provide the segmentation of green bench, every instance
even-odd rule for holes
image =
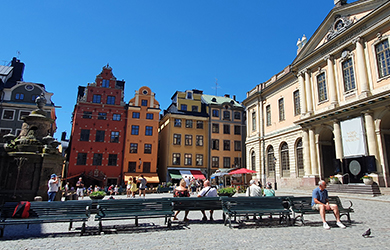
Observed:
[[[138,226],[138,220],[142,218],[157,218],[161,217],[165,218],[165,225],[166,223],[169,229],[171,226],[171,218],[173,214],[171,203],[170,199],[163,198],[157,199],[122,199],[102,200],[98,201],[97,209],[97,213],[95,217],[95,220],[99,221],[99,232],[103,231],[102,221],[109,220],[114,220],[135,219],[135,225]]]
[[[313,210],[311,204],[312,201],[312,197],[288,197],[291,206],[292,207],[290,207],[293,213],[293,223],[294,225],[296,221],[300,221],[304,226],[304,214],[319,214],[319,210]],[[351,220],[350,213],[354,212],[352,205],[353,205],[351,201],[348,202],[350,203],[349,207],[343,207],[343,206],[339,197],[337,196],[329,196],[329,203],[331,204],[335,204],[338,206],[340,213],[340,219],[342,216],[346,216],[349,223],[351,223]],[[327,213],[333,213],[332,209],[327,211]]]
[[[279,224],[286,223],[286,225],[289,225],[290,217],[290,211],[286,205],[285,197],[221,197],[222,203],[222,207],[225,218],[224,223],[225,226],[229,221],[229,227],[232,228],[232,217],[235,222],[238,216],[239,217],[239,228],[243,225],[245,221],[251,221],[249,218],[251,216],[255,217],[252,221],[259,222],[258,221],[255,216],[260,216],[267,215],[275,215],[279,216]],[[244,219],[240,219],[240,215],[242,218]]]
[[[0,222],[0,237],[2,237],[4,233],[5,226],[10,225],[17,225],[26,224],[28,229],[30,224],[54,223],[61,222],[70,222],[69,229],[70,231],[74,222],[83,222],[81,230],[81,236],[85,231],[85,223],[90,216],[90,209],[92,202],[90,201],[63,201],[43,202],[35,202],[31,202],[31,206],[29,212],[29,218],[11,218],[17,204],[17,202],[7,202],[1,207]]]
[[[178,211],[176,210],[183,211],[198,211],[205,210],[203,211],[214,210],[222,210],[222,205],[220,197],[176,197],[172,198],[168,198],[172,201],[173,210]]]

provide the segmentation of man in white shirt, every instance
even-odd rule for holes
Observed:
[[[186,183],[186,187],[187,189],[190,185],[190,179],[186,176],[185,175],[184,179]]]
[[[261,188],[257,185],[256,186],[255,180],[251,180],[250,182],[250,186],[247,188],[246,192],[246,196],[262,196],[262,192]]]
[[[211,187],[210,182],[211,181],[206,180],[204,183],[204,188],[199,192],[198,197],[217,197],[217,192],[216,188]],[[203,215],[202,221],[207,221],[207,217],[204,210],[201,210],[201,211]],[[213,221],[213,210],[210,210],[210,221]]]
[[[59,183],[59,179],[58,179],[56,174],[52,174],[51,177],[51,178],[48,182],[48,202],[54,201],[55,199],[56,194],[58,191]]]

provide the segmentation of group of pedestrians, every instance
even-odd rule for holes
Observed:
[[[145,199],[147,181],[145,177],[142,175],[140,175],[138,179],[136,177],[130,178],[127,184],[126,191],[127,197],[135,198],[135,196],[138,189],[140,198],[143,195]],[[139,183],[139,187],[137,187],[137,183]]]
[[[250,186],[247,188],[246,192],[246,196],[253,196],[251,197],[258,196],[275,196],[275,192],[272,187],[272,184],[269,182],[267,182],[265,187],[263,190],[261,183],[256,180],[252,179],[250,182]]]

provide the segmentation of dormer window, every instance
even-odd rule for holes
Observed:
[[[191,91],[187,91],[186,94],[186,99],[191,99],[192,101],[193,97],[193,92]]]
[[[109,88],[109,80],[105,79],[103,79],[102,82],[102,87],[107,88]]]

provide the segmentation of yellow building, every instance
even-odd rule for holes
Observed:
[[[160,121],[159,126],[159,163],[158,168],[159,176],[161,181],[169,181],[172,179],[179,179],[186,176],[188,177],[203,178],[207,171],[207,164],[208,160],[207,156],[208,142],[207,138],[208,128],[208,118],[204,108],[201,102],[202,91],[196,90],[188,90],[184,92],[177,91],[172,97],[172,103],[164,113],[163,117]]]
[[[309,40],[304,37],[298,40],[297,56],[293,63],[267,81],[247,92],[247,98],[243,103],[246,107],[248,121],[246,143],[246,153],[249,165],[257,170],[259,176],[264,180],[275,182],[283,186],[313,185],[320,179],[327,179],[330,175],[343,174],[343,182],[358,183],[363,175],[370,174],[379,185],[389,187],[390,146],[390,113],[388,107],[390,91],[390,52],[389,48],[390,26],[389,20],[390,2],[383,0],[361,0],[348,4],[343,0],[335,2],[335,6],[329,13]]]

